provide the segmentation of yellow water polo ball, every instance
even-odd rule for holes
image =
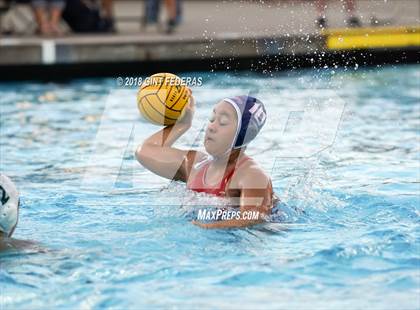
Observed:
[[[167,126],[172,125],[183,115],[184,108],[188,102],[189,98],[188,89],[182,79],[175,75],[170,73],[157,73],[145,79],[141,85],[137,95],[137,104],[141,114],[144,118],[154,124]]]

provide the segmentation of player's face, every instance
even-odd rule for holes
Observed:
[[[210,155],[215,156],[224,154],[228,150],[232,147],[232,143],[236,133],[237,124],[238,122],[236,113],[233,107],[228,103],[221,101],[217,103],[210,116],[208,125],[206,131],[204,141],[204,145],[206,150]]]

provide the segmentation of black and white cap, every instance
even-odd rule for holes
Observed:
[[[10,237],[16,225],[17,225],[19,209],[19,194],[16,187],[12,181],[4,174],[0,174],[0,197],[1,201],[0,210],[0,232],[4,233],[6,236]]]

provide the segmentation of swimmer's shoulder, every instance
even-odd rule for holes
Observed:
[[[250,197],[254,198],[259,197],[263,198],[260,207],[261,207],[260,211],[269,214],[274,205],[275,201],[276,201],[272,186],[272,182],[271,179],[257,163],[253,160],[247,160],[247,162],[242,165],[241,164],[241,168],[236,170],[231,183],[229,186],[230,189],[236,189],[240,191],[242,196],[243,191],[245,191],[245,197]]]
[[[248,159],[239,166],[241,167],[236,168],[232,177],[231,183],[233,187],[238,188],[258,188],[262,186],[264,189],[270,182],[271,184],[271,179],[258,164],[255,160],[248,156]]]

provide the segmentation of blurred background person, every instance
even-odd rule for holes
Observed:
[[[348,16],[346,22],[348,27],[360,27],[361,23],[358,17],[356,16],[355,11],[355,0],[340,0],[341,3],[344,4],[344,7]],[[329,26],[328,25],[325,12],[326,12],[327,4],[327,0],[316,0],[316,5],[318,16],[316,23],[317,24],[319,28],[326,28]]]
[[[165,4],[167,15],[167,19],[166,24],[164,30],[168,35],[174,32],[177,25],[181,22],[182,16],[182,5],[181,0],[165,0]],[[143,26],[147,31],[154,27],[158,26],[161,3],[161,0],[145,0],[145,10]]]
[[[114,9],[114,5],[113,0],[101,0],[101,5],[102,17],[112,32],[114,32],[116,31],[115,26]]]
[[[42,35],[62,35],[63,33],[59,26],[61,19],[63,10],[66,4],[66,0],[32,0],[31,3],[33,10],[38,29],[37,28],[37,32]]]
[[[63,18],[74,33],[104,33],[115,32],[114,23],[113,0],[107,0],[95,1],[89,0],[67,0],[67,2],[63,14]]]
[[[166,33],[170,34],[171,33],[175,30],[176,25],[177,9],[177,5],[176,0],[165,0],[165,3],[167,11],[168,18],[167,22]]]

